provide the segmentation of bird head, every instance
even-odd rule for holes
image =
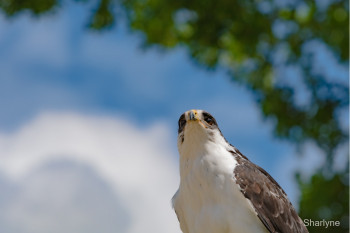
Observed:
[[[207,143],[221,143],[222,141],[226,141],[223,136],[214,117],[209,113],[203,110],[189,110],[182,114],[179,119],[178,124],[178,148],[181,155],[186,151],[190,150],[192,151],[198,148],[204,148]]]

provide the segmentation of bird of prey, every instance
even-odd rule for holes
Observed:
[[[236,148],[226,141],[220,130],[214,117],[206,111],[200,110],[190,110],[180,116],[178,124],[178,148],[180,156],[180,185],[172,200],[173,206],[177,216],[183,233],[298,233],[308,233],[307,229],[288,199],[286,194],[276,181],[262,168],[253,163]]]

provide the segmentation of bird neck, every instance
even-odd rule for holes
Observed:
[[[229,145],[223,137],[222,140],[208,140],[203,141],[194,139],[192,141],[191,139],[185,140],[184,144],[179,148],[180,158],[180,176],[181,180],[187,179],[190,174],[199,170],[201,168],[197,166],[201,166],[208,160],[215,160],[222,156],[226,152]]]

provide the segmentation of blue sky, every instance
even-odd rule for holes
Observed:
[[[102,114],[126,116],[141,127],[159,121],[164,121],[173,129],[175,138],[178,117],[183,112],[191,108],[206,109],[216,117],[226,137],[244,151],[251,150],[251,143],[261,148],[253,156],[280,154],[289,146],[273,139],[270,125],[262,120],[259,112],[249,92],[242,87],[230,81],[228,76],[223,72],[206,70],[192,62],[184,49],[180,48],[169,52],[161,52],[150,49],[145,51],[140,48],[141,40],[137,34],[130,34],[120,25],[115,30],[99,33],[90,31],[83,27],[86,17],[79,5],[74,5],[61,13],[40,18],[31,18],[25,14],[7,21],[3,18],[1,24],[0,52],[2,73],[0,107],[7,110],[0,113],[0,127],[4,130],[12,130],[44,111],[77,111],[88,114]]]
[[[312,144],[307,146],[305,160],[298,160],[293,146],[272,136],[272,125],[263,119],[250,93],[242,87],[232,82],[224,72],[206,70],[192,62],[183,47],[163,53],[153,49],[145,50],[140,49],[141,39],[140,34],[128,32],[121,21],[113,31],[95,32],[83,28],[87,21],[86,8],[78,4],[72,4],[57,13],[34,18],[25,13],[11,19],[6,19],[0,14],[0,133],[0,187],[14,187],[17,191],[7,188],[10,198],[5,207],[4,197],[0,197],[0,208],[12,214],[0,215],[0,220],[6,232],[44,232],[48,229],[67,231],[88,232],[77,220],[82,218],[84,223],[92,221],[90,230],[103,223],[106,227],[105,232],[139,232],[142,228],[149,232],[164,232],[165,227],[174,227],[166,232],[179,232],[176,218],[173,214],[169,202],[178,185],[176,137],[177,133],[177,120],[181,113],[190,109],[205,109],[215,116],[225,137],[248,157],[271,173],[287,192],[295,204],[298,194],[293,178],[294,168],[312,169],[323,161],[317,155],[320,151]],[[159,211],[154,211],[153,219],[164,217],[164,226],[154,229],[139,217],[145,215],[140,206],[146,209],[159,199]],[[110,210],[117,216],[125,216],[129,225],[117,223],[108,218],[109,214],[92,205],[94,198],[107,200],[102,205],[116,202]],[[55,225],[55,219],[67,212],[73,213],[68,219],[77,219],[68,224]],[[41,206],[49,224],[44,225],[36,224],[44,213],[32,210],[31,205]],[[54,191],[50,198],[45,195],[45,188],[49,183]],[[76,203],[75,195],[87,197],[83,204]],[[82,214],[86,209],[103,217]],[[24,227],[20,229],[14,227],[13,222],[21,222]],[[101,188],[102,192],[89,193],[97,187]],[[135,199],[139,200],[138,208],[133,205]],[[140,181],[140,177],[147,179],[149,183]],[[140,192],[145,192],[144,196],[138,196]],[[62,203],[62,207],[57,207],[56,203]],[[130,147],[135,151],[128,154]]]

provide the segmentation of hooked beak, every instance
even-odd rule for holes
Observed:
[[[191,110],[189,113],[189,119],[190,121],[194,121],[198,120],[197,115],[197,111],[195,110]]]

